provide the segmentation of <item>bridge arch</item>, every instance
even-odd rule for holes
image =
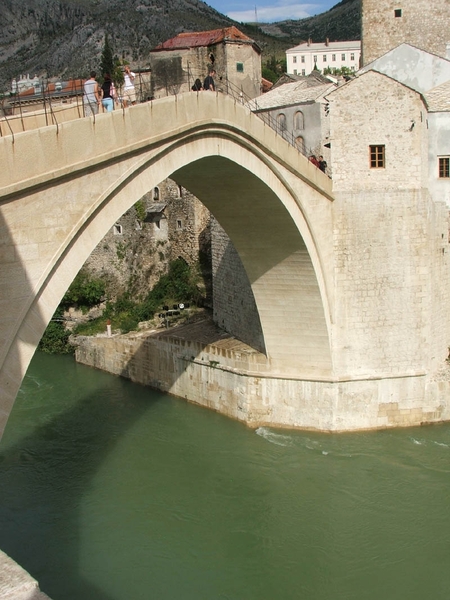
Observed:
[[[111,113],[97,117],[95,125],[87,118],[70,124],[57,134],[50,128],[24,134],[20,141],[35,150],[48,141],[52,152],[20,174],[25,165],[19,148],[13,148],[18,158],[3,189],[2,215],[10,246],[14,248],[17,256],[14,266],[28,283],[26,293],[12,290],[16,301],[13,322],[2,323],[5,342],[1,349],[0,385],[5,397],[0,410],[5,421],[32,355],[54,311],[71,282],[92,251],[123,213],[147,192],[169,176],[195,194],[216,217],[229,236],[240,256],[252,287],[261,322],[269,367],[274,375],[300,378],[328,376],[332,373],[330,334],[332,318],[331,270],[327,258],[331,255],[329,226],[330,196],[329,184],[316,169],[244,108],[225,98],[205,94],[167,100],[159,104],[135,106],[126,113]],[[31,227],[24,244],[21,226],[25,218],[39,226]],[[156,127],[159,106],[163,117],[173,119],[170,126]],[[50,228],[58,235],[43,235],[56,217],[58,224]],[[8,141],[1,140],[0,152],[8,150]],[[31,261],[27,255],[31,245],[36,250]],[[88,148],[79,146],[80,137],[87,141]],[[73,152],[73,144],[80,149],[78,157]],[[125,133],[128,127],[132,128],[134,136]]]

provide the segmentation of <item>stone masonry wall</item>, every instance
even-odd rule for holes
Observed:
[[[369,71],[329,94],[330,108],[330,129],[332,152],[333,191],[344,189],[349,190],[420,189],[428,184],[428,156],[427,111],[420,94],[380,73]],[[370,145],[385,145],[385,166],[381,168],[370,168]]]
[[[390,376],[411,373],[430,373],[442,366],[447,357],[449,344],[448,309],[450,297],[448,274],[449,270],[448,215],[444,206],[432,202],[427,191],[400,191],[387,193],[373,192],[346,193],[337,192],[335,202],[335,277],[340,289],[336,300],[335,335],[335,370],[342,375],[352,373],[356,376]]]
[[[201,252],[204,278],[209,281],[211,277],[210,268],[211,255],[210,250],[209,211],[194,196],[171,180],[165,180],[143,197],[141,202],[146,212],[145,218],[141,219],[135,207],[126,212],[100,242],[84,265],[84,269],[95,276],[106,278],[109,298],[114,298],[129,289],[136,298],[143,298],[167,270],[169,262],[181,257],[190,265],[197,264]]]
[[[450,12],[450,2],[446,0],[436,0],[432,2],[428,0],[410,0],[406,1],[382,0],[363,0],[362,7],[362,49],[363,65],[367,64],[390,50],[403,43],[408,43],[421,49],[445,57],[446,55],[446,45],[450,40],[449,26]],[[395,16],[395,11],[401,11],[401,16]]]
[[[236,43],[228,42],[213,45],[180,50],[169,50],[153,52],[151,58],[152,63],[151,90],[152,97],[158,98],[190,91],[195,79],[199,78],[202,83],[212,66],[216,71],[215,82],[217,90],[227,92],[226,80],[230,81],[238,90],[242,90],[246,96],[253,98],[261,94],[261,56],[249,42]],[[242,70],[238,70],[238,63],[242,64]]]
[[[409,373],[431,373],[443,365],[448,353],[450,334],[447,315],[450,297],[448,226],[448,212],[443,202],[434,202],[428,190],[428,145],[427,112],[419,94],[379,73],[368,72],[329,95],[330,102],[334,204],[336,306],[334,345],[336,371],[341,374],[350,373],[362,376],[392,376]],[[383,145],[385,149],[385,165],[379,168],[371,168],[369,145]]]
[[[264,352],[264,340],[259,316],[251,286],[239,256],[228,236],[216,220],[212,219],[211,229],[212,239],[212,261],[214,308],[214,321],[223,329],[257,350]]]
[[[75,355],[78,362],[130,379],[135,382],[162,390],[244,422],[253,428],[263,425],[331,431],[346,431],[414,425],[450,420],[450,383],[448,369],[441,379],[431,379],[424,376],[398,378],[340,381],[304,381],[271,377],[263,355],[225,339],[211,345],[184,338],[174,329],[165,333],[131,334],[111,338],[103,337],[81,339]]]

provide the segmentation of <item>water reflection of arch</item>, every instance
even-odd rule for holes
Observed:
[[[61,298],[82,265],[113,224],[148,191],[170,176],[200,199],[225,229],[241,259],[253,291],[261,322],[269,369],[298,377],[319,373],[327,376],[332,372],[329,332],[331,324],[331,271],[327,258],[332,252],[330,185],[327,178],[322,180],[303,157],[247,110],[229,98],[206,94],[201,98],[188,95],[134,107],[125,113],[117,111],[98,116],[94,125],[88,118],[60,125],[59,135],[50,128],[24,134],[15,142],[15,153],[11,153],[8,139],[0,140],[0,154],[10,166],[0,181],[13,180],[5,189],[12,190],[2,208],[6,229],[10,228],[11,255],[25,256],[30,246],[23,247],[23,221],[33,222],[25,240],[40,250],[33,254],[33,281],[25,295],[22,288],[0,290],[6,303],[13,297],[20,319],[4,320],[2,333],[7,341],[3,349],[0,386],[8,385],[9,401],[3,405],[7,414],[35,348]],[[5,263],[5,277],[15,285],[31,277],[30,264],[26,259],[21,265]],[[31,152],[38,157],[33,163],[25,159]],[[55,226],[48,231],[49,214]],[[38,151],[45,140],[47,152]],[[174,118],[166,118],[169,110]],[[38,236],[46,236],[42,244]]]

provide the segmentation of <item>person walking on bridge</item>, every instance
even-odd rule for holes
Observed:
[[[129,65],[126,65],[124,71],[124,77],[123,100],[123,107],[126,108],[130,102],[132,105],[136,104],[136,96],[134,82],[136,75],[135,73],[131,71]]]
[[[110,76],[108,73],[104,75],[104,82],[101,87],[102,93],[102,99],[101,101],[102,105],[107,112],[111,112],[114,108],[115,88]]]
[[[90,116],[97,115],[99,111],[99,107],[101,99],[101,94],[99,86],[96,80],[96,71],[91,71],[89,79],[85,81],[84,86],[83,104],[84,108],[84,112],[85,116]]]
[[[209,72],[208,76],[206,77],[204,81],[203,88],[205,90],[215,91],[215,87],[214,76],[217,72],[213,69],[212,68]]]

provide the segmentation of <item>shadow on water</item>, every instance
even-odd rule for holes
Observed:
[[[136,401],[123,401],[120,394],[109,395],[106,388],[86,396],[36,428],[24,438],[8,446],[6,434],[0,448],[0,483],[2,510],[0,518],[0,548],[22,566],[40,583],[41,589],[53,599],[85,598],[91,600],[112,600],[110,596],[83,577],[80,566],[81,548],[81,523],[80,508],[83,496],[95,474],[105,459],[133,424],[159,400],[155,397],[145,401],[138,395]],[[65,581],[76,582],[77,589],[68,589],[64,585]],[[116,388],[130,383],[117,378]],[[81,367],[85,374],[88,369]]]

